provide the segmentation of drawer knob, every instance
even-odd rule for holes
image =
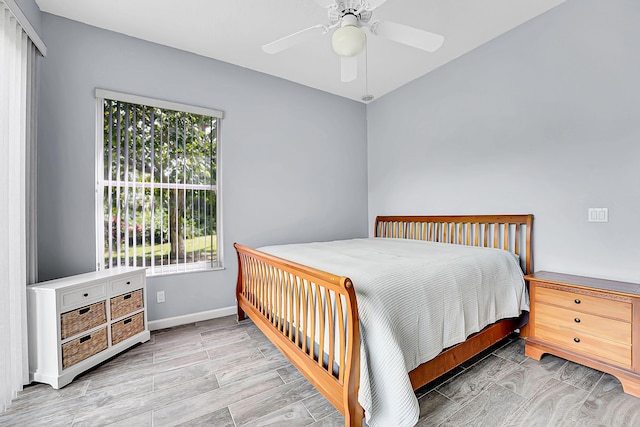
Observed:
[[[579,343],[580,342],[580,338],[576,338],[578,337],[574,338],[574,342]]]
[[[581,322],[580,318],[576,318],[573,320],[577,323],[580,323]]]
[[[580,304],[581,302],[581,300],[580,299],[576,299],[573,301],[577,304]]]
[[[88,293],[84,293],[83,295],[84,297],[88,297],[89,294]]]

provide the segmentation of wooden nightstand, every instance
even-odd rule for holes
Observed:
[[[621,282],[578,276],[547,272],[538,272],[524,277],[529,283],[531,306],[529,328],[529,336],[526,341],[525,354],[538,361],[544,353],[549,353],[613,375],[619,379],[626,393],[640,397],[640,284]]]

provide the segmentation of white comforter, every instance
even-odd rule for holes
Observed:
[[[419,406],[407,374],[411,370],[434,357],[445,348],[464,341],[469,335],[500,319],[519,316],[522,310],[529,310],[528,299],[521,269],[516,256],[503,250],[482,248],[400,239],[374,238],[263,247],[261,251],[335,274],[351,277],[356,291],[361,330],[361,368],[359,401],[365,411],[367,422],[370,426],[413,426],[419,418]]]

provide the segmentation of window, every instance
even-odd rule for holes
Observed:
[[[221,266],[219,229],[218,146],[219,124],[222,112],[106,91],[96,90],[99,103],[101,132],[98,138],[98,240],[98,269],[118,266],[147,266],[149,274],[171,273],[213,268]]]

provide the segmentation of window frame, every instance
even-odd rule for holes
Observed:
[[[184,274],[220,270],[224,269],[224,256],[222,202],[221,136],[221,125],[224,115],[223,111],[209,108],[196,106],[131,94],[96,88],[95,94],[97,109],[96,115],[95,154],[95,200],[96,266],[97,271],[108,268],[104,264],[104,178],[104,99],[165,109],[173,110],[214,117],[217,119],[216,150],[216,184],[215,188],[216,200],[216,249],[217,261],[207,268],[189,269],[188,264],[178,264],[174,271],[147,271],[147,276],[165,276],[177,274]],[[180,265],[187,266],[181,269]]]

